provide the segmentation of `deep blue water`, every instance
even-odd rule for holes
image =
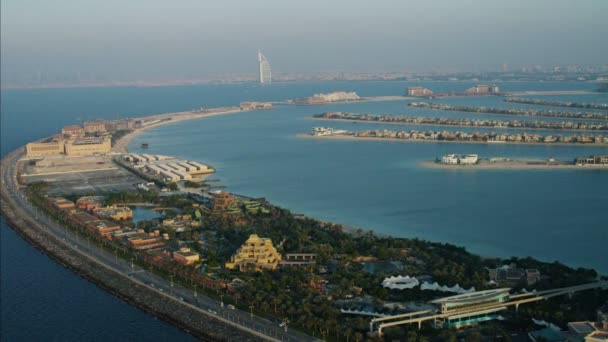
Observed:
[[[497,155],[572,158],[580,154],[608,153],[606,148],[587,149],[571,147],[454,145],[309,140],[296,138],[295,134],[307,132],[314,126],[328,124],[308,120],[308,116],[328,110],[412,114],[403,101],[308,107],[282,107],[274,110],[216,117],[170,125],[148,131],[134,142],[133,146],[144,140],[152,145],[148,152],[170,154],[207,162],[218,168],[217,175],[230,191],[255,196],[262,196],[293,211],[385,233],[455,243],[485,255],[530,255],[547,260],[559,260],[572,265],[595,267],[605,273],[608,269],[604,251],[608,232],[603,216],[608,206],[608,172],[590,171],[529,171],[451,172],[415,168],[416,161],[435,158],[447,152],[466,153],[475,152],[485,156]],[[39,340],[190,340],[190,336],[126,304],[51,261],[21,239],[0,220],[1,244],[1,340],[6,341]],[[233,105],[246,100],[282,100],[335,90],[357,91],[361,95],[401,95],[410,82],[332,82],[328,83],[279,83],[263,87],[253,84],[141,88],[121,87],[71,89],[7,90],[1,91],[0,138],[2,155],[31,140],[55,133],[64,125],[78,123],[78,119],[128,117],[206,107]],[[534,90],[593,90],[597,85],[589,83],[517,83],[500,84],[505,91]],[[474,83],[432,82],[425,85],[437,91],[463,90]],[[561,98],[568,101],[607,102],[605,95],[578,95]],[[335,127],[367,129],[375,126],[349,123],[330,123]],[[500,105],[495,98],[474,98],[467,102]],[[438,113],[419,111],[423,115],[458,116],[462,113]],[[384,127],[426,129],[393,125]]]

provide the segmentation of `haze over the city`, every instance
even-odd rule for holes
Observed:
[[[3,82],[36,77],[40,83],[59,74],[77,75],[86,80],[171,80],[196,78],[227,74],[255,74],[257,65],[256,52],[261,48],[277,73],[339,72],[458,70],[477,70],[502,66],[592,64],[607,63],[608,47],[604,40],[608,35],[608,2],[600,0],[590,1],[439,1],[425,2],[387,1],[265,1],[261,2],[244,0],[212,1],[183,0],[177,3],[157,0],[137,1],[98,0],[82,2],[68,1],[3,0],[2,4],[1,49]]]

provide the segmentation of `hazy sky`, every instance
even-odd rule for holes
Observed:
[[[165,0],[1,0],[1,43],[2,73],[51,72],[75,72],[111,75],[132,79],[178,78],[226,73],[254,73],[257,67],[256,52],[261,47],[276,72],[407,70],[428,70],[432,68],[473,68],[498,66],[505,62],[510,65],[597,64],[608,62],[608,0],[513,0],[453,1],[313,0],[299,1],[277,0]]]

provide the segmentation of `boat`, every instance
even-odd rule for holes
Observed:
[[[141,146],[141,148],[148,148],[149,146],[149,144],[147,143],[142,143]]]

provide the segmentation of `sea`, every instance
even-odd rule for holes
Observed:
[[[318,125],[350,130],[387,129],[445,130],[437,127],[315,121],[311,116],[328,111],[345,111],[357,113],[534,120],[529,118],[431,111],[407,107],[408,100],[358,102],[312,106],[277,105],[273,110],[245,112],[176,123],[145,131],[131,142],[129,151],[142,152],[141,143],[149,143],[146,153],[172,155],[212,165],[225,190],[253,197],[263,197],[275,204],[299,213],[387,235],[456,244],[482,256],[519,257],[531,256],[549,262],[558,261],[574,267],[589,267],[608,275],[608,225],[605,217],[608,206],[608,170],[445,170],[420,168],[417,164],[450,153],[478,153],[481,157],[540,158],[570,159],[593,154],[608,154],[608,147],[449,144],[307,139],[298,137]],[[98,118],[123,118],[196,109],[238,105],[241,101],[280,101],[329,91],[354,91],[363,96],[402,95],[408,86],[422,85],[438,92],[463,90],[476,84],[472,82],[443,82],[360,81],[356,82],[287,82],[261,86],[254,83],[157,87],[109,87],[1,90],[1,151],[3,155],[28,142],[57,132],[64,126]],[[24,241],[0,219],[1,267],[1,314],[0,339],[4,341],[44,340],[194,340],[190,335],[127,304],[57,264]],[[586,82],[498,82],[503,91],[594,90],[598,84]],[[533,108],[550,108],[506,103],[497,97],[468,97],[434,100],[454,104]],[[531,97],[564,101],[608,103],[608,93]]]

